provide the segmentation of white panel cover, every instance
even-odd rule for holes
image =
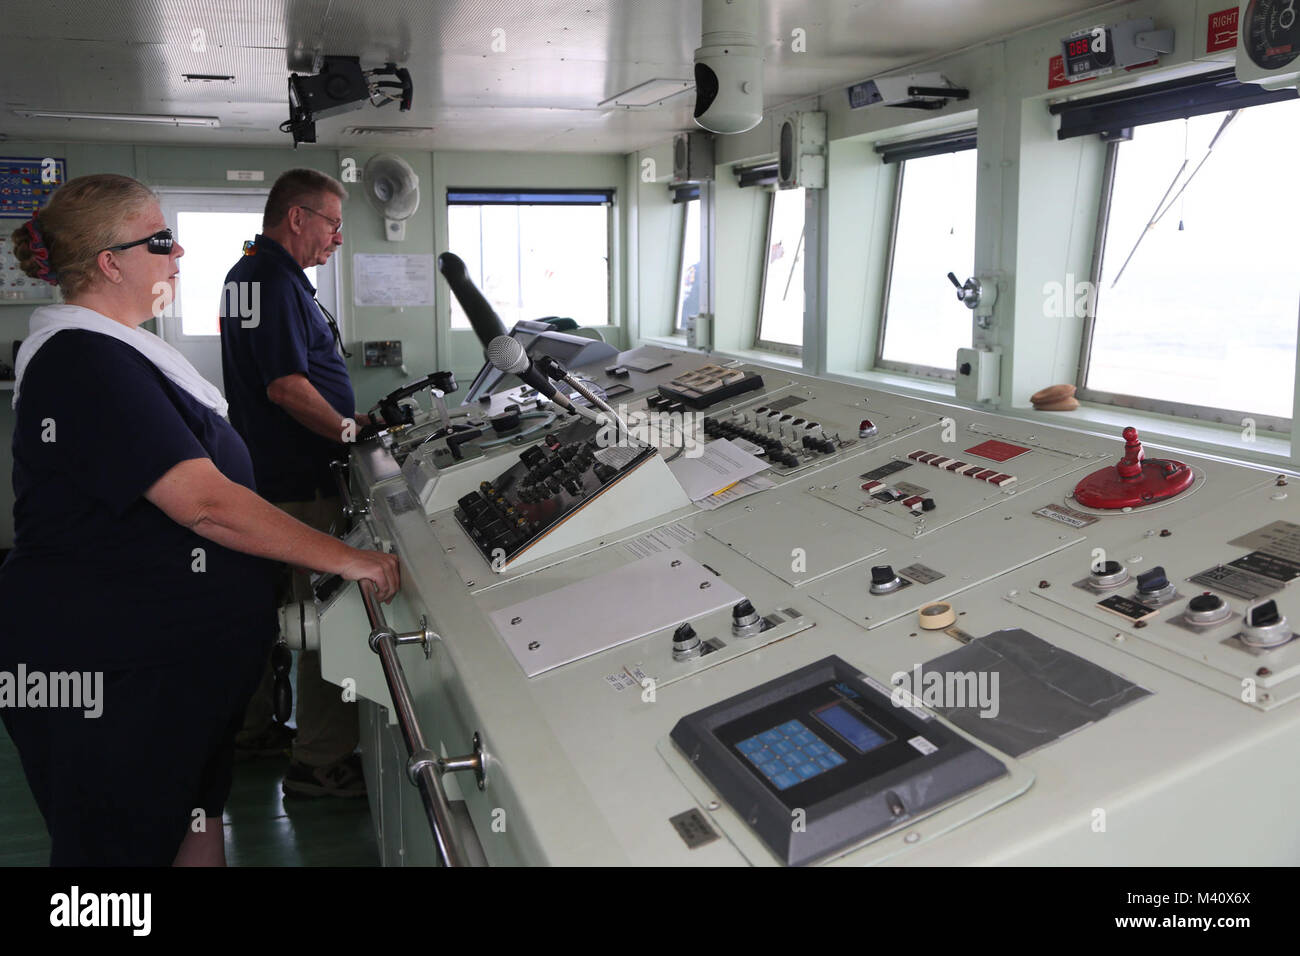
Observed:
[[[744,598],[741,593],[678,549],[651,556],[491,613],[493,624],[529,677],[649,634],[733,605]]]

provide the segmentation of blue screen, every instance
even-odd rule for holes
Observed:
[[[864,753],[877,748],[888,742],[887,738],[883,736],[870,725],[858,717],[842,704],[834,704],[815,712],[818,718],[858,751]]]

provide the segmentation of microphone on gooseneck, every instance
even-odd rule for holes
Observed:
[[[552,401],[571,412],[576,411],[566,396],[558,392],[550,380],[530,360],[522,345],[515,339],[507,335],[500,335],[491,340],[488,346],[487,355],[489,363],[500,372],[514,375]]]
[[[438,256],[438,267],[465,313],[476,335],[486,350],[495,338],[506,335],[507,331],[502,321],[469,277],[464,261],[452,253],[446,252]]]

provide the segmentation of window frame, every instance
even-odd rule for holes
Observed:
[[[224,188],[167,187],[150,187],[158,197],[160,207],[169,224],[179,230],[179,212],[246,212],[262,215],[270,189],[266,187],[244,188],[240,187]],[[336,315],[343,341],[348,343],[351,320],[350,310],[340,308],[340,281],[339,254],[335,252],[324,266],[316,266],[318,283],[316,297]],[[184,295],[178,297],[180,307],[157,321],[159,335],[170,344],[211,341],[219,336],[212,335],[191,335],[183,332]],[[245,208],[255,202],[258,208]],[[184,246],[183,236],[178,236]]]
[[[763,186],[769,193],[767,222],[765,232],[766,238],[762,251],[763,263],[760,272],[753,342],[753,349],[799,358],[803,356],[803,346],[771,341],[761,338],[765,295],[775,214],[775,204],[779,186]],[[805,281],[807,260],[806,250],[807,222],[805,213],[804,225],[801,234],[801,247],[804,251],[805,259]],[[805,288],[805,315],[807,302]]]
[[[904,182],[907,164],[915,160],[948,153],[976,152],[972,136],[975,130],[959,130],[934,137],[936,143],[951,142],[970,139],[972,145],[954,149],[940,148],[907,157],[891,164],[897,166],[885,268],[881,296],[880,319],[877,334],[873,368],[902,373],[916,377],[955,383],[957,374],[954,368],[919,365],[891,360],[884,357],[892,285]],[[878,146],[877,151],[883,154],[888,152],[888,147]]]
[[[478,206],[493,205],[519,206],[530,205],[562,205],[603,206],[606,210],[606,322],[602,324],[584,325],[579,322],[579,328],[604,329],[614,330],[620,328],[616,322],[615,269],[614,261],[617,188],[515,187],[485,187],[471,186],[461,187],[447,186],[444,198],[444,212],[454,205]],[[498,196],[538,195],[575,196],[602,195],[607,199],[602,203],[525,203],[506,201],[452,202],[452,194],[466,194],[476,196]],[[448,301],[448,331],[453,334],[475,334],[472,327],[453,325],[452,296]],[[450,228],[448,215],[448,242],[450,245]]]
[[[678,232],[676,281],[673,286],[671,299],[673,310],[668,323],[669,331],[667,336],[679,338],[685,341],[687,334],[685,325],[678,326],[677,322],[680,316],[680,304],[681,284],[684,276],[685,266],[684,260],[685,256],[687,228],[691,202],[697,203],[697,214],[702,216],[703,202],[699,185],[692,187],[670,187],[670,192],[674,195],[673,206],[681,208]],[[694,197],[679,199],[678,195],[694,191]],[[703,257],[703,243],[701,243],[701,262]],[[703,223],[701,219],[700,229],[703,234]]]
[[[1205,422],[1241,427],[1243,420],[1253,420],[1256,429],[1282,436],[1291,436],[1293,429],[1293,419],[1252,412],[1105,391],[1085,387],[1091,364],[1091,352],[1095,336],[1096,315],[1101,299],[1100,291],[1083,321],[1075,382],[1077,398],[1081,401]],[[1123,137],[1108,137],[1100,200],[1094,236],[1094,246],[1089,279],[1094,289],[1102,289],[1102,266],[1109,227],[1110,212],[1120,147],[1130,139]]]

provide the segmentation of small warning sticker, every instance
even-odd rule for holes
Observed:
[[[635,680],[629,675],[622,673],[615,673],[606,675],[605,680],[615,691],[621,691],[630,687],[636,686]]]
[[[927,755],[934,753],[939,749],[927,739],[919,735],[909,739],[908,743],[922,754]]]
[[[690,850],[709,843],[719,837],[705,816],[696,807],[668,819],[670,823]]]
[[[942,579],[945,575],[923,564],[915,563],[898,570],[898,574],[905,575],[920,584],[927,584]]]
[[[966,453],[975,455],[998,462],[1005,462],[1031,450],[1030,448],[1016,445],[996,440],[989,440],[966,450]]]
[[[1033,514],[1063,523],[1076,528],[1082,528],[1096,522],[1099,518],[1056,504],[1050,504],[1033,512]]]
[[[1155,615],[1157,611],[1129,598],[1119,595],[1114,595],[1098,602],[1098,606],[1106,610],[1136,622],[1144,620]]]

